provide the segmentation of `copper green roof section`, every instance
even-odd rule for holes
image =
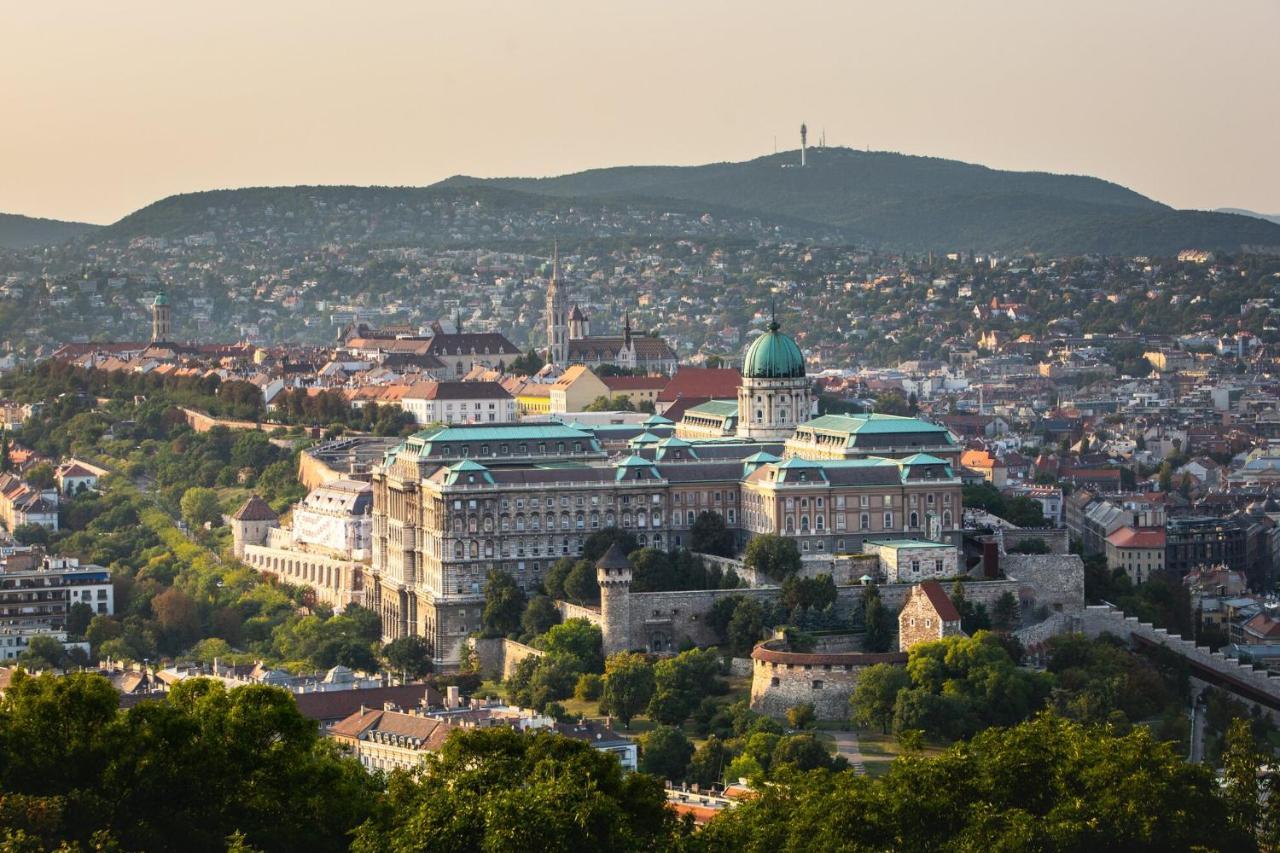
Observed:
[[[446,485],[486,483],[492,484],[494,480],[487,467],[470,459],[457,462],[449,467],[445,480]]]
[[[768,332],[758,337],[749,347],[744,358],[742,372],[743,378],[803,378],[806,374],[804,356],[795,340],[779,331],[779,325],[775,321],[770,323]]]
[[[449,426],[443,425],[426,429],[413,434],[411,438],[426,441],[512,441],[571,440],[592,439],[592,434],[587,431],[556,423],[547,424],[505,424],[478,426],[458,425]]]
[[[880,435],[934,433],[945,443],[952,443],[947,427],[917,418],[882,414],[844,415],[828,414],[804,422],[798,429],[833,434],[854,435]]]
[[[736,416],[738,412],[738,404],[736,400],[710,400],[685,410],[685,415],[720,417]]]

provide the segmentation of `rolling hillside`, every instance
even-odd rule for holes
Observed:
[[[0,249],[24,249],[35,246],[59,243],[95,230],[101,226],[84,223],[70,222],[0,213]]]
[[[765,216],[782,214],[854,232],[887,249],[942,250],[965,248],[1038,252],[1168,253],[1191,247],[1236,251],[1243,246],[1280,247],[1280,227],[1260,219],[1229,213],[1175,210],[1118,185],[1091,177],[1005,171],[944,159],[834,148],[811,149],[807,168],[794,168],[799,152],[786,152],[740,163],[723,163],[692,167],[619,167],[544,179],[495,179],[483,183],[550,195],[577,198],[666,198],[720,205]]]
[[[792,238],[842,242],[894,251],[965,250],[1058,254],[1167,255],[1186,249],[1280,251],[1280,224],[1232,212],[1178,211],[1113,183],[1090,177],[1005,171],[944,159],[834,148],[812,150],[807,168],[796,168],[796,151],[740,162],[687,167],[640,166],[608,168],[544,179],[455,177],[429,187],[284,187],[213,191],[172,196],[127,216],[103,232],[108,240],[142,236],[175,237],[211,232],[225,240],[271,237],[298,243],[341,242],[436,245],[502,240],[544,241],[553,238],[716,234],[748,238]]]

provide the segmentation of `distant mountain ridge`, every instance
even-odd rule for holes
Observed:
[[[1234,208],[1220,208],[1215,212],[1233,214],[1256,218],[1278,224],[1280,224],[1280,214],[1265,214],[1246,209]]]
[[[1176,210],[1114,183],[1093,177],[999,170],[952,160],[840,148],[809,149],[807,167],[798,168],[799,152],[784,152],[747,161],[690,166],[630,166],[598,169],[549,178],[478,178],[459,175],[428,187],[299,187],[222,190],[173,196],[136,211],[100,233],[100,238],[175,237],[213,231],[231,240],[269,232],[309,242],[457,243],[475,239],[546,240],[555,235],[604,237],[720,230],[730,236],[834,240],[891,251],[985,251],[1063,254],[1170,255],[1184,249],[1280,251],[1280,223],[1238,213]],[[502,223],[505,212],[523,216],[518,227]],[[706,213],[712,218],[703,228],[698,219]],[[619,225],[620,210],[631,216]],[[663,216],[679,214],[674,224]]]
[[[92,224],[31,217],[21,215],[0,213],[0,249],[26,249],[34,246],[56,244],[93,231],[102,227]]]

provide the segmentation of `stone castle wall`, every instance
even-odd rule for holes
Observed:
[[[771,602],[777,600],[781,593],[779,586],[741,589],[630,593],[628,638],[631,649],[663,653],[672,652],[688,641],[700,646],[716,645],[720,641],[706,620],[706,615],[717,600],[727,597],[738,596]],[[1003,580],[965,582],[966,600],[983,604],[990,610],[1005,591],[1018,596],[1019,581]],[[836,612],[844,620],[860,620],[866,586],[837,586]],[[882,601],[887,609],[895,613],[902,608],[911,584],[886,584],[878,587]],[[610,647],[607,637],[605,647]]]
[[[1001,528],[1000,535],[1003,540],[1003,545],[1006,552],[1024,541],[1035,540],[1043,541],[1050,549],[1051,554],[1064,555],[1069,553],[1069,531],[1065,528],[1025,528],[1013,529]]]
[[[504,680],[514,673],[517,665],[523,660],[529,657],[541,657],[546,653],[541,650],[506,638],[484,638],[474,637],[467,640],[467,644],[475,650],[480,672],[488,678],[496,680]]]
[[[560,615],[562,620],[577,618],[585,619],[594,625],[603,626],[603,617],[601,611],[597,608],[579,605],[568,601],[557,599],[555,605]]]

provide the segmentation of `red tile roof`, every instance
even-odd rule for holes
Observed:
[[[656,398],[661,402],[669,402],[688,397],[707,398],[736,399],[737,389],[741,382],[741,372],[735,368],[710,368],[680,367]]]
[[[240,507],[232,517],[236,520],[245,521],[274,521],[279,517],[262,498],[254,494]]]
[[[959,612],[939,582],[935,580],[923,581],[919,586],[942,621],[947,622],[955,622],[961,619]]]
[[[1145,549],[1149,550],[1165,548],[1166,542],[1165,530],[1161,528],[1141,528],[1121,527],[1107,537],[1108,542],[1115,547],[1120,548]]]

